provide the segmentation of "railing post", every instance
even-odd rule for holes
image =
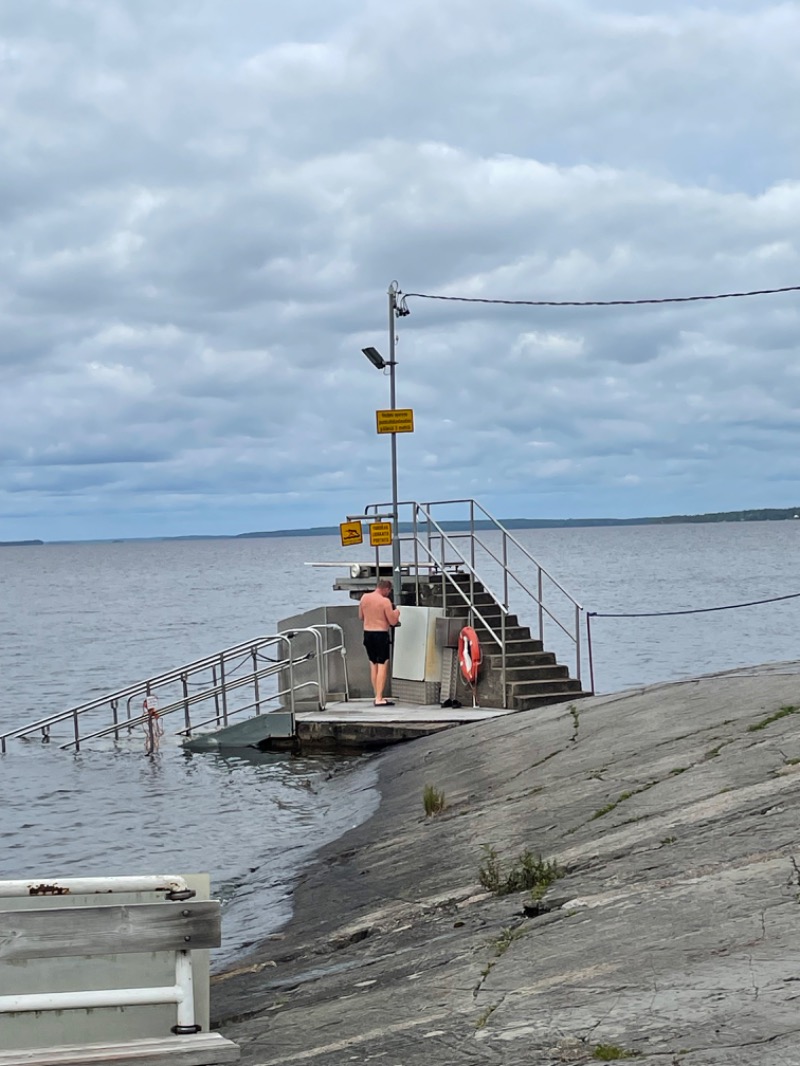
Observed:
[[[216,666],[212,666],[212,688],[214,696],[216,723],[218,726],[221,719],[219,694],[217,673]]]
[[[114,726],[114,737],[117,742],[119,740],[118,717],[118,700],[113,698],[110,702],[112,713],[112,718]]]
[[[415,578],[415,604],[420,607],[420,590],[419,567],[418,519],[418,512],[419,508],[417,503],[413,504],[413,522],[414,556]]]
[[[591,615],[588,611],[586,616],[587,634],[587,647],[590,677],[591,694],[595,695],[595,683],[593,659],[593,650],[591,632]]]
[[[538,616],[539,640],[544,642],[544,623],[543,598],[543,575],[541,566],[538,566],[538,591],[537,595],[538,603]]]
[[[504,585],[504,605],[508,610],[509,606],[509,595],[508,572],[508,556],[507,535],[504,528],[502,538],[502,555],[503,563]]]
[[[192,957],[189,951],[180,950],[176,954],[175,978],[177,987],[181,989],[182,995],[177,1004],[177,1024],[173,1031],[177,1033],[193,1033],[197,1031],[195,1023]]]
[[[320,711],[325,711],[327,700],[327,684],[323,675],[323,669],[327,666],[324,662],[322,639],[322,635],[317,629],[312,626],[312,631],[315,643],[315,650],[317,665],[317,680],[319,696],[318,702]]]
[[[287,654],[289,681],[290,707],[290,712],[294,719],[295,711],[295,699],[294,676],[294,654],[291,641],[291,637],[285,637],[287,648]]]
[[[576,663],[576,680],[581,681],[582,674],[581,635],[580,614],[581,608],[576,604],[575,607],[575,619]]]
[[[474,499],[470,499],[470,565],[474,570],[475,564],[475,503]]]
[[[223,717],[223,721],[226,727],[228,724],[228,716],[227,697],[225,671],[225,664],[224,655],[220,654],[219,658],[220,668],[220,682],[222,701]]]
[[[188,687],[188,677],[185,671],[181,675],[184,710],[184,725],[187,730],[191,730],[191,722]]]
[[[507,682],[507,645],[506,622],[506,612],[501,612],[501,674],[503,698],[503,707],[506,707],[508,703]]]
[[[257,716],[261,714],[260,693],[258,670],[258,658],[257,649],[255,646],[251,648],[251,655],[253,663],[254,696],[255,698],[255,712]]]
[[[75,743],[75,750],[80,751],[79,719],[78,712],[76,708],[73,712],[73,727]]]

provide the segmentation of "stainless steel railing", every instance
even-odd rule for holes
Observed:
[[[326,658],[336,654],[342,657],[345,693],[345,699],[349,698],[344,633],[340,626],[329,623],[256,638],[46,717],[0,735],[0,753],[7,753],[7,741],[40,733],[43,741],[50,741],[54,727],[67,723],[73,736],[61,748],[78,750],[87,741],[109,736],[118,741],[122,733],[150,725],[157,719],[160,727],[163,719],[182,711],[184,726],[173,735],[184,737],[212,725],[217,728],[228,725],[231,719],[249,712],[253,717],[265,713],[264,707],[277,700],[285,700],[293,717],[298,694],[309,689],[314,692],[321,711],[325,708],[328,692]],[[291,641],[303,634],[310,634],[313,644],[313,651],[297,656]],[[313,661],[315,677],[298,682],[293,674],[297,664]],[[214,713],[198,722],[191,717],[198,707],[207,708],[211,703]],[[281,676],[287,680],[283,686],[271,687],[263,684]],[[323,631],[330,631],[334,639],[329,642],[323,641]],[[275,649],[280,649],[276,657],[266,654]]]
[[[473,498],[427,502],[403,501],[398,503],[398,523],[408,528],[400,534],[402,567],[415,574],[418,586],[420,572],[429,569],[432,563],[444,574],[456,564],[468,570],[487,589],[497,605],[504,609],[503,620],[509,612],[512,592],[533,609],[536,623],[531,628],[544,643],[553,627],[573,650],[575,679],[582,680],[584,651],[583,644],[584,608],[574,597],[495,516]],[[365,516],[384,514],[392,509],[391,503],[381,502],[365,507]],[[376,548],[376,566],[380,565],[380,549]],[[444,522],[456,524],[461,528],[445,528]],[[492,590],[493,577],[497,577],[496,592]],[[466,547],[463,551],[456,546],[465,540]],[[489,534],[495,534],[495,543],[490,543]],[[591,647],[587,645],[588,656],[591,660]]]

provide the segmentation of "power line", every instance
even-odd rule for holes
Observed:
[[[595,300],[561,300],[520,300],[454,296],[420,293],[401,294],[398,311],[401,315],[411,313],[404,302],[408,299],[414,298],[446,302],[514,306],[549,307],[599,307],[671,304],[721,300],[796,292],[800,292],[800,284],[778,288],[724,293],[708,295],[635,299]]]
[[[793,599],[800,598],[800,593],[795,593],[759,600],[714,607],[667,611],[624,613],[612,613],[586,612],[590,617],[607,618],[632,618],[661,617],[708,613],[767,604]]]

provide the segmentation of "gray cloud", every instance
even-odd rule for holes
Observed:
[[[5,96],[0,118],[4,164],[0,182],[0,539],[249,529],[327,523],[388,492],[388,441],[374,435],[374,409],[388,405],[388,385],[359,355],[365,343],[386,349],[386,286],[395,277],[407,291],[524,299],[647,297],[780,286],[800,281],[800,190],[795,115],[800,12],[792,3],[655,3],[645,13],[633,2],[414,0],[397,8],[363,0],[273,10],[259,1],[40,0],[0,9],[0,50]],[[417,432],[400,438],[401,494],[420,498],[475,494],[503,514],[635,514],[791,504],[796,493],[793,434],[800,418],[796,295],[657,308],[499,308],[410,300],[412,315],[398,324],[398,402],[415,408]]]

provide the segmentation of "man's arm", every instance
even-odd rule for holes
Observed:
[[[388,599],[383,602],[385,602],[385,612],[387,620],[390,626],[395,626],[398,624],[400,616],[400,612],[399,608],[394,608]]]

